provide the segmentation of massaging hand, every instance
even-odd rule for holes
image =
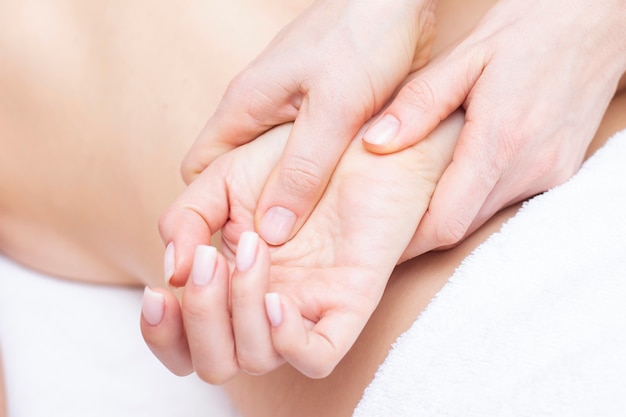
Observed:
[[[296,120],[285,151],[267,181],[256,211],[256,229],[266,241],[272,244],[281,244],[293,236],[306,220],[320,198],[339,159],[351,140],[367,120],[379,111],[408,73],[424,64],[429,57],[434,35],[434,2],[430,0],[370,0],[366,3],[354,0],[317,0],[291,24],[284,28],[256,60],[251,63],[230,85],[217,110],[184,160],[182,173],[187,184],[220,154],[252,140],[272,127]]]
[[[438,184],[428,211],[405,257],[409,258],[433,248],[454,244],[481,225],[499,209],[564,182],[578,169],[588,145],[626,67],[626,2],[614,0],[601,2],[562,0],[504,0],[497,3],[470,34],[447,53],[430,63],[403,87],[390,105],[364,135],[366,148],[379,153],[394,152],[418,141],[450,113],[462,105],[466,110],[466,122],[451,164]]]
[[[147,291],[142,326],[144,337],[156,356],[175,373],[182,374],[195,370],[204,380],[213,383],[225,382],[242,370],[254,374],[265,373],[275,368],[285,360],[307,376],[320,377],[327,375],[352,345],[377,305],[392,271],[426,209],[437,180],[449,162],[463,120],[459,113],[446,122],[426,140],[402,152],[380,157],[364,150],[359,140],[353,141],[340,162],[323,197],[297,235],[284,245],[270,248],[253,233],[255,208],[266,180],[279,158],[289,131],[285,126],[273,130],[256,140],[222,156],[201,173],[163,216],[160,227],[164,242],[169,244],[167,265],[175,265],[170,283],[184,286],[181,308],[173,295],[163,290]],[[208,246],[211,234],[222,230],[223,256]],[[229,264],[233,271],[229,296]]]

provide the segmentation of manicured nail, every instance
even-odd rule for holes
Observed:
[[[175,250],[173,242],[170,242],[167,246],[165,251],[164,258],[164,279],[167,286],[175,272]]]
[[[190,277],[194,285],[201,286],[207,285],[212,280],[214,273],[216,261],[217,251],[215,247],[204,245],[200,245],[196,247],[192,268],[190,273]]]
[[[265,241],[271,245],[279,245],[285,243],[289,238],[296,221],[296,216],[292,211],[280,206],[273,206],[265,214],[262,219],[259,232]]]
[[[244,272],[251,268],[256,259],[256,256],[258,244],[258,235],[253,232],[243,232],[239,239],[236,255],[236,267],[239,272]]]
[[[389,114],[387,114],[373,124],[366,132],[363,137],[363,140],[374,145],[383,145],[388,143],[396,137],[400,128],[400,121],[395,117]]]
[[[151,325],[154,326],[158,325],[162,320],[164,311],[164,295],[154,291],[147,287],[146,287],[144,291],[142,305],[142,314],[146,322]]]
[[[278,293],[266,293],[265,296],[265,302],[266,312],[269,320],[272,327],[276,327],[280,326],[283,320],[282,314],[282,310],[281,306],[280,297]]]

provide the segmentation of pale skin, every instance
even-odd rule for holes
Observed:
[[[155,227],[159,215],[185,189],[179,175],[179,163],[218,102],[230,79],[270,41],[278,29],[294,19],[305,5],[292,2],[106,2],[107,13],[103,15],[104,2],[57,1],[44,10],[39,3],[1,1],[0,6],[0,47],[3,63],[0,67],[0,147],[3,151],[0,173],[0,250],[29,267],[69,279],[118,285],[162,285],[162,244]],[[279,398],[285,415],[312,413],[329,406],[326,415],[348,415],[396,336],[410,324],[466,253],[498,226],[494,224],[454,251],[431,254],[396,270],[374,315],[353,348],[327,379],[311,380],[285,366],[263,378],[240,376],[226,386],[230,394],[243,411],[255,415],[280,415]],[[434,47],[434,54],[473,25],[491,2],[441,2],[439,9],[439,34]],[[612,123],[605,122],[602,138],[624,126],[617,116],[626,112],[621,101]],[[462,17],[449,12],[459,7],[465,7]],[[226,49],[223,39],[232,39]]]
[[[254,231],[254,214],[264,183],[278,159],[290,129],[286,127],[269,132],[264,136],[219,158],[201,174],[164,214],[159,226],[165,242],[171,242],[180,260],[192,258],[189,252],[197,251],[192,265],[176,261],[175,280],[192,278],[183,295],[182,314],[189,337],[189,353],[183,340],[170,340],[168,344],[180,345],[179,352],[163,356],[166,363],[171,356],[186,355],[193,359],[193,369],[210,382],[217,383],[230,379],[239,368],[256,375],[272,370],[281,362],[276,359],[281,357],[309,377],[326,377],[351,346],[379,301],[391,272],[404,251],[427,208],[438,179],[449,162],[464,118],[460,112],[443,123],[430,137],[405,151],[382,157],[365,152],[357,137],[347,150],[320,202],[298,234],[286,244],[272,249],[270,262],[268,247],[262,243],[254,243],[252,249],[241,243],[242,233]],[[197,245],[209,245],[212,232],[221,230],[225,259],[205,261],[206,248],[196,249]],[[143,324],[144,334],[149,343],[158,331],[158,339],[183,332],[165,327],[159,329]],[[215,275],[216,283],[206,290],[193,281],[207,281],[197,275]],[[227,260],[235,272],[229,294],[228,269],[220,265]],[[270,317],[276,317],[271,329],[265,314],[266,306]],[[210,340],[233,340],[222,347]],[[269,292],[275,293],[264,304],[264,295]],[[171,294],[166,305],[175,305],[174,298]],[[240,267],[242,257],[247,267],[243,272]],[[215,334],[200,329],[221,329]],[[200,324],[195,319],[200,315],[204,318]],[[158,310],[157,306],[148,306],[151,311]]]
[[[596,3],[585,0],[501,0],[494,5],[475,28],[403,86],[363,136],[365,146],[373,152],[389,153],[419,141],[460,105],[468,111],[453,163],[448,167],[435,192],[430,209],[408,250],[409,256],[457,243],[501,208],[564,182],[575,172],[626,67],[626,8],[623,0],[612,0]],[[258,134],[278,124],[295,120],[294,128],[280,160],[266,184],[257,208],[257,230],[265,240],[275,245],[289,240],[304,222],[321,196],[343,149],[368,117],[383,107],[413,60],[413,69],[418,68],[430,50],[432,28],[443,20],[433,18],[432,10],[449,7],[449,2],[413,0],[393,2],[394,7],[373,0],[365,7],[357,0],[318,0],[277,36],[231,83],[225,95],[183,163],[183,175],[188,182],[224,150],[255,139]],[[464,15],[476,5],[455,2],[453,14]],[[566,116],[553,109],[570,108]]]
[[[326,415],[337,416],[350,415],[366,386],[371,380],[377,367],[383,360],[391,344],[412,322],[446,281],[464,257],[518,210],[517,204],[500,212],[468,239],[453,249],[439,252],[431,252],[404,263],[395,269],[380,303],[353,347],[328,377],[321,379],[309,379],[293,366],[284,366],[264,376],[253,376],[242,373],[225,386],[239,406],[244,416],[258,416],[289,415],[307,416]],[[178,371],[196,366],[200,371],[200,376],[212,382],[219,382],[220,371],[210,365],[218,357],[224,359],[223,352],[216,352],[215,335],[207,332],[210,323],[215,324],[215,306],[216,302],[200,292],[192,283],[184,288],[182,313],[175,298],[166,296],[163,322],[155,327],[142,323],[144,334],[154,343],[152,347],[167,365]],[[613,133],[626,127],[626,94],[622,93],[613,100],[586,155],[590,155]],[[258,286],[250,282],[259,280],[259,276],[253,271],[245,275],[235,275],[233,283],[240,277],[261,293],[257,298],[261,299],[267,284]],[[186,336],[180,326],[181,315],[185,317],[191,351],[184,341]],[[221,278],[225,289],[228,271],[223,267]],[[257,319],[265,313],[257,301],[256,314]],[[230,362],[230,376],[237,372],[237,366]],[[230,348],[230,358],[236,361],[236,349]],[[257,336],[254,346],[263,346],[263,341]],[[244,371],[263,372],[261,368],[252,369],[244,367]],[[265,266],[258,269],[268,268],[269,259],[264,258]],[[257,254],[267,253],[262,245]],[[236,314],[233,310],[233,322],[237,325]],[[234,330],[234,338],[243,334]],[[266,323],[262,330],[268,331],[269,327]]]
[[[253,152],[248,148],[239,148],[219,158],[193,182],[162,218],[160,228],[163,239],[168,246],[165,259],[166,280],[178,286],[201,274],[218,275],[222,297],[216,290],[208,292],[204,302],[194,301],[199,291],[186,290],[181,311],[171,312],[173,322],[179,321],[176,331],[164,324],[160,329],[143,324],[144,336],[157,355],[176,372],[184,373],[194,369],[207,382],[220,383],[231,378],[239,370],[258,375],[272,370],[284,359],[308,377],[325,377],[350,347],[377,303],[392,268],[398,261],[416,255],[408,241],[427,242],[417,226],[430,220],[422,218],[428,205],[433,211],[432,195],[443,172],[465,158],[457,149],[454,158],[440,160],[438,169],[427,162],[438,162],[435,157],[452,151],[420,149],[417,156],[410,153],[393,154],[391,158],[370,159],[360,165],[361,169],[345,169],[353,160],[355,141],[342,158],[325,193],[300,234],[274,251],[270,268],[266,264],[266,284],[255,286],[256,291],[239,283],[254,280],[238,278],[243,271],[233,267],[235,251],[238,259],[244,250],[234,250],[242,232],[255,230],[260,223],[262,237],[264,219],[258,217],[258,209],[271,178],[275,177],[281,154],[272,151],[285,148],[285,140],[277,146],[264,139],[257,139],[264,144]],[[232,270],[236,270],[230,290],[221,272],[227,273],[227,268],[215,267],[214,248],[209,263],[204,254],[209,248],[195,249],[199,245],[209,245],[213,234],[220,230]],[[174,301],[164,302],[167,295],[148,292],[146,311],[161,312],[164,306],[174,305]],[[430,70],[427,66],[404,84],[410,85]],[[402,171],[410,165],[426,167],[426,172]],[[161,315],[153,315],[148,322],[154,327],[161,323]],[[404,187],[423,192],[406,199]],[[262,262],[271,263],[262,256],[268,250],[261,244],[257,252]],[[495,7],[487,16],[487,21],[502,12]],[[272,325],[262,318],[264,303]],[[222,331],[207,337],[206,327]],[[290,141],[298,125],[297,121],[288,134]],[[230,340],[223,346],[209,341]],[[384,246],[371,244],[371,235]],[[461,134],[461,121],[453,136]],[[421,185],[410,181],[421,176]],[[371,227],[382,223],[384,231]],[[390,186],[398,195],[385,192]],[[281,34],[279,43],[290,36]],[[205,316],[200,324],[196,323],[199,316]],[[272,43],[266,51],[278,48]],[[597,102],[593,110],[603,109]],[[365,130],[366,136],[373,131],[370,127]],[[390,173],[397,176],[393,179],[386,177]],[[395,212],[403,205],[406,211]],[[258,155],[266,156],[260,162]]]

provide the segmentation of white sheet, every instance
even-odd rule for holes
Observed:
[[[496,234],[468,257],[422,315],[397,342],[366,392],[355,412],[354,417],[403,416],[437,417],[446,416],[626,416],[626,134],[625,130],[617,135],[588,161],[571,181],[532,200]]]
[[[0,256],[0,346],[4,358],[9,410],[9,417],[105,417],[117,416],[130,417],[233,417],[237,415],[222,389],[205,384],[194,376],[179,378],[167,371],[153,356],[144,343],[139,331],[139,321],[142,290],[96,286],[67,282],[44,276],[19,266]]]

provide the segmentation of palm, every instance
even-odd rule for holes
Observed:
[[[350,335],[353,341],[363,327],[380,299],[388,278],[414,233],[422,216],[426,210],[437,181],[449,161],[454,146],[456,134],[440,134],[400,153],[384,156],[373,155],[365,151],[357,140],[353,142],[342,159],[324,195],[306,223],[295,237],[285,244],[271,249],[272,270],[269,285],[271,290],[288,296],[296,303],[304,319],[322,326],[335,326],[332,320],[323,320],[341,316],[340,322],[348,321],[355,328]],[[214,181],[220,180],[228,198],[227,213],[222,213],[223,223],[222,229],[223,251],[230,262],[234,262],[234,251],[240,235],[243,231],[254,229],[254,211],[265,181],[279,157],[288,133],[288,128],[284,127],[272,131],[255,141],[237,149],[218,159],[202,176]],[[318,332],[325,333],[328,329],[318,328]]]

